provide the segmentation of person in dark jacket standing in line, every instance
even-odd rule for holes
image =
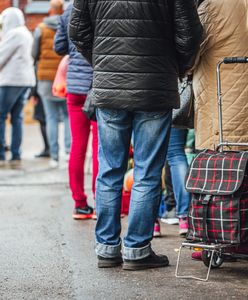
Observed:
[[[49,158],[50,156],[49,144],[48,142],[46,126],[45,114],[44,109],[41,98],[40,97],[37,92],[37,87],[33,88],[35,89],[32,89],[29,100],[34,106],[34,110],[33,119],[37,120],[38,121],[40,126],[40,130],[44,146],[43,150],[38,154],[35,155],[35,158]]]
[[[157,215],[161,192],[161,173],[165,160],[171,124],[172,108],[179,108],[178,78],[183,76],[187,70],[191,68],[201,40],[202,30],[194,0],[157,0],[141,1],[75,0],[70,23],[70,37],[82,54],[93,65],[93,86],[89,96],[97,109],[99,152],[99,172],[97,180],[96,203],[97,216],[96,235],[96,252],[98,256],[98,267],[113,267],[123,264],[123,270],[136,270],[167,266],[170,260],[164,255],[156,255],[151,248],[151,243],[154,223]],[[120,214],[123,179],[127,166],[128,151],[132,132],[134,141],[134,182],[132,190],[129,217],[128,231],[124,239],[124,247],[121,253],[121,231]]]
[[[57,54],[62,55],[69,54],[69,60],[66,83],[67,87],[67,104],[72,138],[72,142],[69,163],[69,180],[75,207],[73,214],[73,219],[88,219],[92,217],[93,210],[87,203],[87,195],[85,194],[84,183],[84,166],[87,148],[91,126],[93,135],[92,142],[93,157],[92,188],[93,193],[95,196],[95,182],[98,171],[97,150],[98,145],[97,138],[97,123],[88,119],[82,111],[82,107],[85,101],[92,82],[92,68],[89,64],[76,49],[75,45],[68,39],[68,27],[69,19],[72,8],[72,4],[70,4],[60,18],[54,42],[54,47]]]

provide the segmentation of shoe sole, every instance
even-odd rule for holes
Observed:
[[[179,225],[179,220],[173,219],[163,219],[162,217],[161,222],[162,222],[169,225]]]
[[[161,237],[163,235],[159,232],[154,232],[153,235],[153,237],[158,238],[156,237]]]
[[[14,169],[18,169],[22,168],[23,164],[22,166],[22,162],[9,162],[9,167]]]
[[[98,261],[98,268],[111,268],[121,266],[123,263],[123,261],[116,262],[102,261]]]
[[[192,258],[191,256],[191,260],[196,261],[202,261],[202,258]]]
[[[179,237],[185,239],[187,235],[188,234],[179,234]]]
[[[169,266],[169,261],[168,261],[163,264],[156,265],[154,264],[144,264],[140,265],[132,263],[125,263],[124,261],[123,266],[123,270],[132,271],[136,271],[149,269],[156,268],[160,268]]]
[[[22,161],[9,161],[7,162],[11,165],[21,165],[22,163]]]
[[[74,220],[81,220],[92,219],[93,217],[92,218],[93,215],[92,214],[82,215],[77,215],[73,214],[73,216],[72,216]]]
[[[187,233],[188,233],[188,229],[183,230],[179,231],[179,232],[180,237],[184,237],[182,238],[186,237]]]

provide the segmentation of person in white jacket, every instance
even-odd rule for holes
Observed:
[[[10,162],[21,161],[21,153],[20,148],[22,140],[22,124],[23,120],[22,113],[24,103],[28,94],[29,88],[35,85],[35,76],[33,64],[33,59],[31,53],[32,49],[33,39],[31,34],[25,25],[24,15],[21,10],[12,7],[2,11],[2,19],[3,23],[2,30],[2,38],[0,42],[0,165],[5,165],[5,122],[8,114],[10,114],[12,127],[11,146],[11,154],[12,154]]]

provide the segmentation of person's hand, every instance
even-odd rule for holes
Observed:
[[[36,106],[37,105],[39,100],[38,97],[34,96],[31,96],[29,99],[29,100],[32,104],[32,105]]]

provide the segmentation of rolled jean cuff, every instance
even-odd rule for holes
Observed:
[[[132,248],[124,247],[123,256],[124,259],[131,260],[137,260],[142,259],[149,256],[151,254],[152,250],[151,248],[151,244],[149,242],[149,244],[141,248]]]
[[[102,244],[98,242],[96,242],[95,249],[96,254],[102,257],[107,258],[113,258],[119,256],[121,256],[121,240],[118,245],[108,245]]]

